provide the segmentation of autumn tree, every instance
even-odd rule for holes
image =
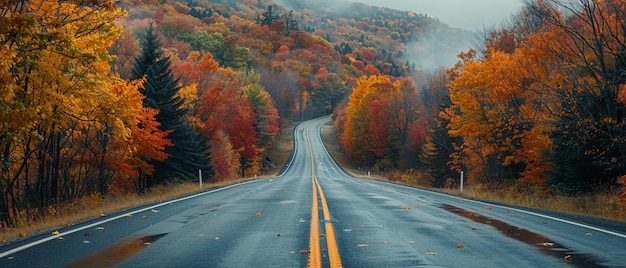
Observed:
[[[166,144],[165,133],[148,126],[154,124],[152,111],[142,109],[143,95],[137,90],[143,81],[123,81],[118,76],[110,75],[109,55],[106,49],[119,37],[121,30],[113,22],[125,13],[111,1],[88,2],[43,1],[14,1],[0,7],[0,95],[3,108],[0,112],[0,158],[3,162],[0,180],[0,225],[11,226],[31,220],[45,213],[59,213],[62,205],[85,195],[99,193],[105,196],[115,179],[125,177],[119,167],[130,165],[129,172],[138,167],[133,165],[133,154],[147,160],[165,158],[162,146]],[[133,136],[141,136],[146,142],[130,145]]]
[[[536,18],[541,18],[545,31],[549,31],[551,39],[538,39],[535,45],[547,54],[560,60],[561,68],[568,70],[567,78],[560,82],[557,92],[560,100],[559,120],[552,136],[555,145],[551,157],[555,164],[554,171],[550,173],[550,184],[560,191],[572,194],[588,192],[597,187],[607,187],[615,183],[615,179],[626,173],[626,167],[623,160],[626,152],[626,122],[624,118],[625,107],[618,98],[619,86],[625,82],[623,74],[626,69],[625,53],[626,45],[626,36],[623,30],[623,26],[626,19],[626,4],[622,1],[597,1],[593,0],[573,1],[550,0],[537,2],[530,6]]]
[[[209,164],[210,160],[207,155],[208,145],[199,139],[197,131],[191,127],[185,119],[187,112],[182,106],[184,102],[177,94],[180,89],[179,82],[175,79],[170,66],[169,58],[163,57],[160,43],[154,34],[151,26],[146,33],[141,55],[137,58],[133,74],[134,79],[145,77],[145,82],[143,91],[146,96],[144,100],[144,105],[158,110],[157,121],[161,124],[160,129],[171,132],[168,136],[173,145],[165,147],[165,151],[169,156],[164,162],[154,162],[155,171],[152,175],[155,184],[170,181],[176,178],[187,180],[195,177],[199,169],[205,170],[204,174],[211,174],[212,169]]]
[[[340,139],[349,156],[361,163],[367,165],[376,165],[382,168],[407,168],[407,154],[410,142],[410,134],[419,120],[419,111],[421,107],[415,88],[409,80],[405,79],[393,82],[391,77],[382,75],[381,76],[363,77],[359,80],[356,88],[354,89],[346,108],[346,117]]]
[[[242,89],[247,98],[254,108],[254,113],[256,117],[255,129],[259,141],[258,148],[265,150],[269,149],[272,145],[279,131],[279,120],[278,111],[275,107],[273,99],[263,87],[259,85],[260,76],[255,73],[251,73],[247,75],[249,84]]]

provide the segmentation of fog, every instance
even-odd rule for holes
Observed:
[[[435,18],[452,27],[475,31],[493,27],[501,26],[504,21],[523,6],[523,0],[348,0],[354,2],[361,2],[369,5],[385,7],[401,10],[408,10],[423,14]]]

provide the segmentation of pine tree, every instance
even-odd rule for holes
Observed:
[[[184,118],[187,113],[186,109],[181,108],[183,101],[177,94],[180,89],[179,82],[173,75],[169,58],[162,56],[163,52],[160,48],[160,43],[153,30],[152,24],[147,31],[140,56],[136,59],[136,63],[133,69],[133,79],[137,79],[145,76],[143,92],[146,97],[144,101],[144,106],[154,108],[160,112],[155,119],[161,124],[160,129],[171,132],[167,138],[171,140],[173,146],[166,146],[165,151],[169,156],[165,161],[152,163],[155,169],[152,177],[154,180],[150,183],[160,183],[173,180],[177,178],[184,180],[195,178],[199,169],[203,169],[203,175],[208,178],[215,173],[210,165],[210,154],[208,154],[208,144],[200,139],[197,131],[188,124]]]
[[[255,22],[260,25],[270,26],[272,23],[280,18],[279,16],[274,14],[272,5],[270,5],[265,12],[263,12],[260,17],[259,15],[255,20]]]
[[[426,166],[427,172],[434,178],[431,182],[433,187],[444,187],[448,178],[456,178],[457,174],[449,168],[448,163],[451,160],[450,155],[454,150],[452,143],[452,139],[449,135],[442,119],[438,119],[437,125],[429,129],[429,134],[426,139],[426,143],[422,146],[422,151],[419,157],[420,161]]]
[[[285,22],[285,35],[288,36],[291,32],[292,31],[299,31],[299,27],[298,22],[294,19],[293,14],[293,10],[292,10],[287,14],[283,15],[282,18]]]

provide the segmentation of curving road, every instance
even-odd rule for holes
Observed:
[[[352,178],[344,173],[329,156],[321,141],[320,130],[329,119],[323,118],[302,123],[294,129],[295,146],[292,158],[280,176],[256,180],[106,216],[59,230],[59,235],[45,234],[0,247],[0,267],[264,267],[417,267],[626,267],[626,223],[613,223],[606,229],[607,222],[584,219],[566,215],[562,217],[463,199],[416,188],[376,181]]]

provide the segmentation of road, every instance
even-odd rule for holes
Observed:
[[[57,235],[47,233],[3,246],[0,250],[0,267],[307,267],[549,267],[626,267],[626,224],[614,223],[610,228],[602,227],[603,221],[579,221],[578,217],[568,216],[563,218],[520,209],[473,201],[416,188],[372,180],[351,178],[340,169],[325,150],[319,133],[327,118],[305,122],[294,129],[294,152],[283,173],[276,177],[254,180],[177,199],[104,216],[73,226],[60,229]]]

